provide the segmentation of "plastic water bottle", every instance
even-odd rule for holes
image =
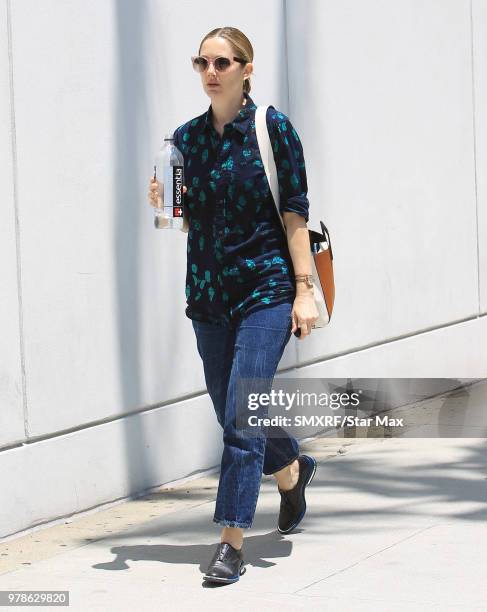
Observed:
[[[182,154],[174,144],[174,139],[172,134],[166,134],[164,138],[164,144],[156,156],[154,170],[154,176],[156,179],[158,175],[163,177],[163,207],[154,207],[154,224],[157,229],[182,229],[184,220],[183,214],[184,210],[183,205],[184,163],[184,159]]]

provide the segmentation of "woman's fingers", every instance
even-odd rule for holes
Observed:
[[[312,296],[308,295],[296,295],[293,305],[292,314],[292,332],[301,340],[310,335],[315,323],[319,317],[319,313]]]
[[[151,177],[150,182],[150,190],[156,190],[160,187],[163,192],[164,185],[163,187],[163,183],[161,183],[156,179],[153,177]],[[187,188],[184,184],[183,188],[183,192],[185,193],[187,192]]]
[[[293,309],[292,314],[292,326],[291,331],[299,340],[303,340],[307,336],[311,334],[312,324],[313,320],[311,317],[309,320],[303,319],[302,321],[298,316]]]
[[[148,194],[149,203],[153,206],[158,207],[162,207],[163,203],[164,185],[152,176],[150,180],[150,188]],[[187,187],[183,185],[183,193],[185,194],[187,191]]]
[[[300,327],[301,332],[299,338],[299,340],[303,340],[306,336],[310,334],[311,330],[309,325],[305,322],[302,322],[299,327]]]
[[[150,190],[152,191],[163,190],[163,184],[158,181],[159,180],[152,178],[150,184]]]
[[[294,333],[297,329],[297,318],[293,310],[292,317],[292,324],[291,333]]]
[[[151,177],[150,182],[150,188],[148,194],[149,203],[154,207],[163,207],[163,184],[159,182],[155,177]]]

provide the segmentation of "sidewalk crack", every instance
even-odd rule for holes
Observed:
[[[343,568],[333,572],[328,575],[305,586],[293,592],[293,594],[297,594],[309,588],[334,576],[344,572],[375,556],[400,544],[428,530],[440,525],[444,525],[446,523],[443,522],[430,525],[415,532],[395,542],[394,543],[366,556],[351,564]]]

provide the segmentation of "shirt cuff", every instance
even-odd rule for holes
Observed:
[[[286,211],[290,212],[294,212],[304,217],[306,222],[308,222],[309,216],[309,199],[305,196],[294,196],[289,198],[286,203],[280,208],[281,214]]]

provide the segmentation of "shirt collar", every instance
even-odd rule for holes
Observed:
[[[255,111],[257,107],[252,99],[247,92],[243,91],[246,102],[245,106],[242,106],[237,115],[231,123],[234,128],[235,129],[243,134],[247,132],[248,123],[252,115],[252,111]],[[213,128],[212,117],[212,107],[211,103],[208,109],[204,116],[203,126],[202,130],[204,130]]]

